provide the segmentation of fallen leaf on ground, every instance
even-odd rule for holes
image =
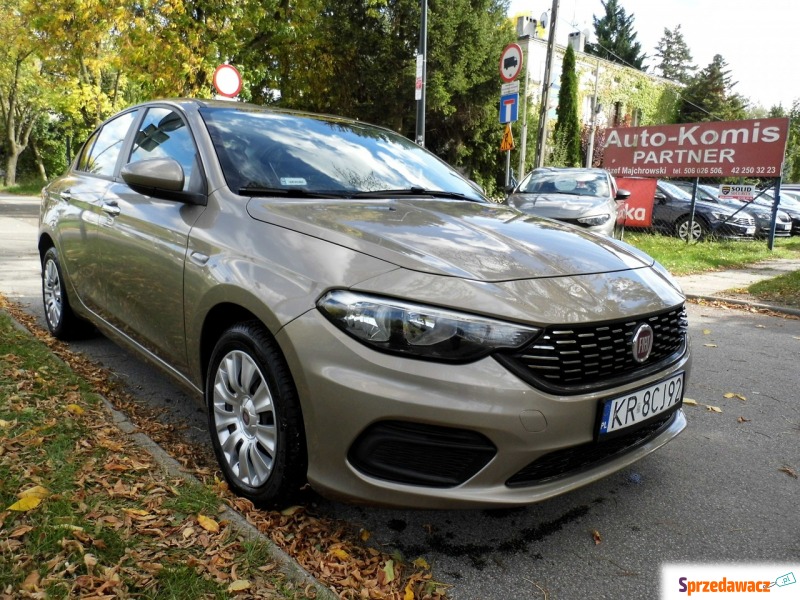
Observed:
[[[684,398],[683,403],[687,405],[693,406],[697,406],[698,404],[696,400],[688,398]]]
[[[199,514],[197,518],[198,523],[202,528],[211,533],[218,533],[220,529],[219,524],[213,519],[204,515]]]
[[[346,560],[350,558],[350,555],[344,550],[340,548],[335,548],[330,551],[331,555],[341,560]]]
[[[599,531],[597,530],[592,530],[592,537],[594,541],[595,544],[598,545],[602,542],[602,537]]]
[[[31,488],[24,490],[18,494],[18,498],[35,497],[41,499],[45,499],[50,495],[50,491],[45,488],[38,485]]]
[[[85,411],[82,407],[76,404],[70,404],[66,406],[66,410],[71,413],[75,415],[82,415],[86,412]]]
[[[711,330],[707,329],[704,329],[703,332],[704,335],[708,335],[711,334]]]
[[[710,343],[708,344],[704,344],[705,347],[715,348],[719,346],[716,344]]]
[[[35,570],[26,577],[21,586],[22,590],[26,592],[36,592],[39,587],[40,577],[39,572]]]
[[[32,496],[28,496],[23,498],[9,506],[6,510],[18,512],[26,512],[34,509],[40,505],[42,501],[41,497]]]
[[[405,590],[403,600],[415,600],[415,595],[413,589],[412,582],[409,582],[406,587]]]
[[[383,568],[380,572],[380,579],[382,579],[384,584],[391,583],[395,579],[394,562],[392,559],[388,560]]]
[[[426,559],[419,557],[413,561],[413,565],[418,568],[429,570],[430,570],[430,566]]]
[[[229,585],[227,589],[228,592],[234,592],[243,591],[249,589],[251,586],[250,582],[246,580],[236,580]]]
[[[715,406],[707,405],[706,407],[709,412],[721,413],[723,412],[721,408]]]
[[[750,422],[751,420],[752,419],[748,419],[742,416],[740,416],[737,418],[737,422],[741,423]]]
[[[778,469],[781,473],[782,472],[795,479],[798,479],[798,475],[796,471],[788,466],[785,466]]]

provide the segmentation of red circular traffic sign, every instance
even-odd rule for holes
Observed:
[[[507,45],[500,58],[499,67],[501,79],[506,82],[510,82],[516,79],[522,70],[523,62],[523,52],[521,47],[515,43]]]
[[[231,65],[224,64],[217,67],[213,76],[213,84],[218,93],[222,96],[232,98],[238,95],[242,87],[242,79],[238,70]]]

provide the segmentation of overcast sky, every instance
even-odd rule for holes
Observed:
[[[627,15],[634,15],[634,29],[643,51],[649,56],[645,63],[650,68],[655,62],[655,47],[666,28],[672,29],[679,24],[694,61],[701,68],[706,67],[716,54],[721,54],[728,64],[732,80],[736,82],[735,91],[767,109],[781,102],[787,110],[795,100],[800,99],[800,0],[668,0],[619,0]],[[589,29],[593,31],[593,15],[600,17],[605,13],[600,0],[560,0],[557,34],[557,43],[565,45],[570,31]],[[512,0],[509,15],[528,13],[538,19],[542,13],[551,9],[553,0]]]

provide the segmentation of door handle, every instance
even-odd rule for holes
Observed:
[[[72,199],[71,190],[67,189],[69,190],[64,190],[59,193],[59,197],[65,202],[69,203]]]
[[[103,211],[113,217],[114,217],[120,214],[121,210],[118,205],[116,200],[111,200],[103,203],[102,208]]]

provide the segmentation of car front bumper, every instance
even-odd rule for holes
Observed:
[[[579,446],[592,453],[601,401],[655,383],[679,371],[690,372],[689,349],[677,362],[658,372],[611,389],[579,395],[558,396],[545,393],[522,381],[491,357],[463,365],[436,363],[379,353],[344,335],[316,311],[310,311],[286,326],[277,337],[289,362],[299,393],[307,432],[317,432],[308,435],[309,483],[322,494],[352,502],[423,508],[459,508],[517,506],[540,501],[596,481],[637,461],[679,434],[686,426],[686,418],[680,409],[649,435],[632,446],[602,460],[532,485],[506,485],[509,480],[541,456]],[[394,464],[394,474],[389,476],[363,465],[370,462],[370,452],[388,452],[394,453],[375,460]],[[392,439],[385,446],[373,439],[364,442],[377,428]],[[414,477],[427,469],[434,477],[427,483]],[[444,481],[449,473],[453,472],[455,481]]]

